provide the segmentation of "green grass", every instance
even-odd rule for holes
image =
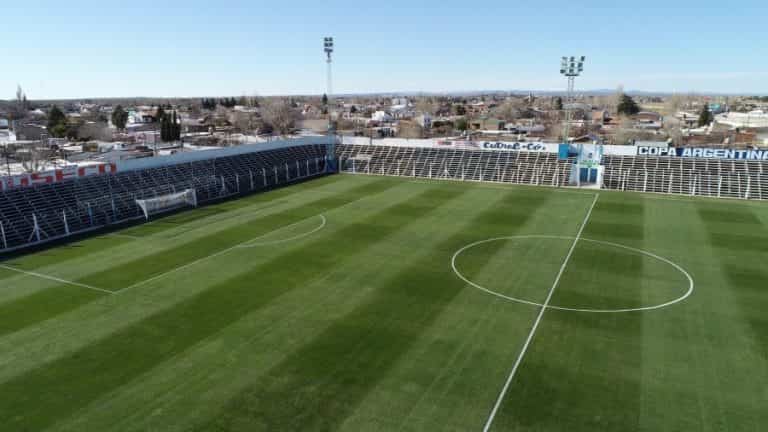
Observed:
[[[483,239],[505,237],[466,250],[455,261],[463,275],[497,293],[542,304],[592,203],[592,192],[345,175],[328,177],[255,196],[174,215],[114,233],[7,260],[2,264],[114,291],[114,295],[3,269],[0,277],[0,431],[228,431],[331,430],[366,431],[481,430],[541,309],[495,296],[463,283],[451,269],[451,257],[463,246]],[[623,245],[657,254],[682,266],[696,280],[695,292],[685,300],[658,310],[622,313],[588,313],[547,309],[495,418],[492,430],[534,431],[659,430],[756,431],[768,426],[768,270],[768,206],[750,203],[602,192],[551,299],[551,305],[592,309],[639,308],[667,302],[686,293],[687,278],[667,263],[613,245]],[[257,238],[255,247],[237,247]]]

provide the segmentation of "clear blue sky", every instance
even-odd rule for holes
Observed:
[[[490,89],[556,89],[564,86],[558,70],[560,55],[587,55],[586,75],[576,83],[579,88],[614,88],[621,83],[627,89],[686,92],[693,91],[768,93],[768,0],[696,0],[621,2],[611,0],[485,1],[268,1],[190,0],[179,2],[166,0],[88,1],[75,0],[27,1],[5,3],[0,10],[0,99],[12,98],[18,82],[32,99],[66,97],[248,95],[323,93],[325,84],[322,36],[333,35],[337,42],[334,69],[335,92],[416,91],[444,91]]]

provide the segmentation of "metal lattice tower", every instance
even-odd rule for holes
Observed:
[[[572,110],[575,79],[578,76],[583,72],[583,68],[585,57],[583,56],[577,57],[572,56],[570,57],[562,57],[561,62],[560,73],[567,77],[568,84],[567,89],[566,100],[564,108],[566,113],[566,117],[564,129],[564,143],[569,144],[569,138],[570,126],[572,118]]]
[[[327,71],[327,92],[326,92],[328,103],[327,109],[328,113],[328,131],[327,129],[328,141],[326,147],[326,155],[327,159],[326,168],[326,172],[333,172],[337,171],[336,162],[335,143],[336,139],[335,129],[333,124],[332,111],[333,104],[332,101],[332,54],[334,50],[334,41],[332,37],[324,37],[324,52],[326,53]]]

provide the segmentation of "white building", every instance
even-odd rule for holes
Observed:
[[[430,114],[428,113],[422,113],[414,118],[415,122],[420,126],[425,129],[430,129],[432,125],[432,118]]]
[[[4,145],[8,143],[15,142],[16,140],[16,135],[11,130],[7,129],[4,129],[0,130],[0,145]]]
[[[758,110],[745,113],[731,112],[720,114],[715,116],[715,122],[733,127],[734,128],[768,128],[768,113],[760,110]]]
[[[388,122],[393,120],[392,116],[388,113],[385,111],[383,111],[379,110],[381,111],[376,111],[372,114],[371,119],[372,120],[378,122]]]

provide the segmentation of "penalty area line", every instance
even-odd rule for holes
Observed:
[[[599,197],[599,193],[594,195],[594,198],[575,238],[559,270],[544,302],[541,307],[536,319],[514,364],[499,394],[491,412],[483,428],[483,432],[488,432],[492,425],[496,415],[520,365],[534,336],[551,299],[557,287],[571,257],[587,224]]]
[[[10,266],[4,265],[0,265],[0,269],[1,268],[20,273],[65,284],[110,294],[114,294],[117,292],[110,290],[100,288],[85,284],[67,280],[60,278],[56,277],[35,272],[18,269]]]
[[[261,236],[255,238],[244,244],[239,245],[240,248],[251,248],[284,243],[300,239],[308,236],[324,228],[328,222],[323,214],[319,215],[321,221],[320,225],[310,231],[293,236],[288,238],[269,241],[251,243],[254,241],[265,237],[275,232],[295,226],[309,219],[307,219],[279,228],[276,230]]]
[[[116,294],[122,293],[129,290],[149,283],[179,271],[193,266],[199,263],[222,255],[230,252],[234,250],[246,247],[251,243],[273,233],[296,225],[309,219],[317,217],[321,217],[323,222],[321,228],[325,226],[326,219],[322,214],[318,214],[300,220],[294,223],[277,228],[266,233],[250,239],[209,255],[203,257],[149,278],[114,292]]]

